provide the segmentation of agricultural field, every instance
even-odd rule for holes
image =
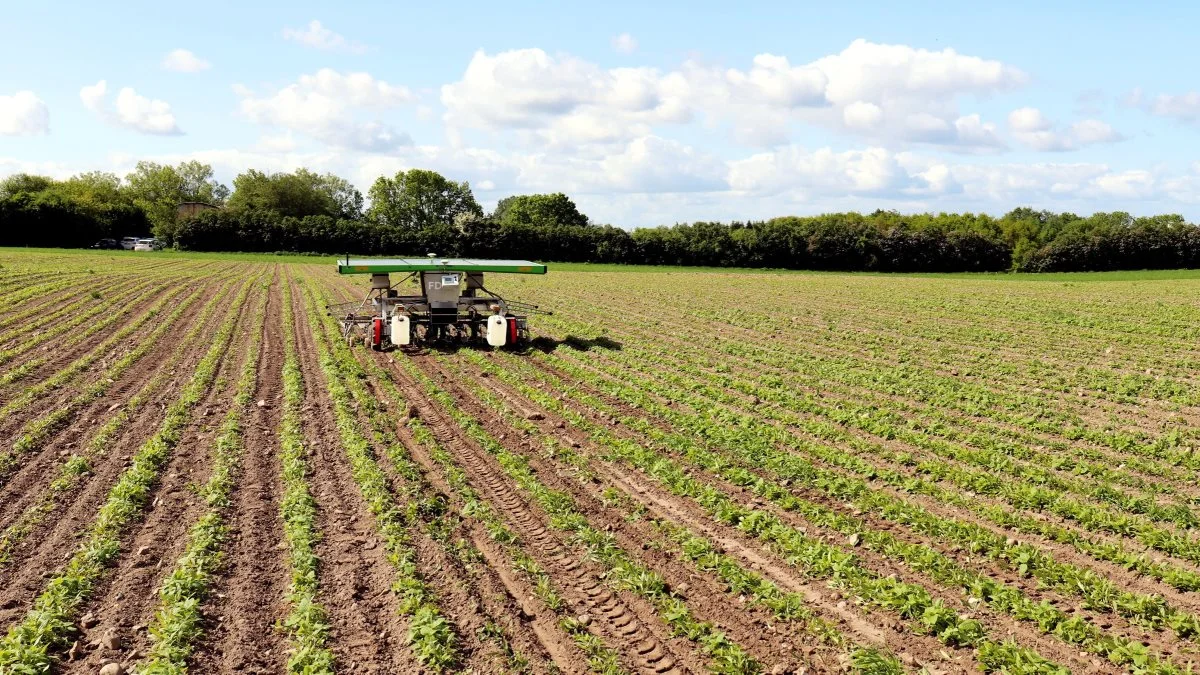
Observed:
[[[346,344],[325,305],[363,297],[365,278],[337,275],[333,261],[211,256],[4,252],[0,263],[0,673],[828,673],[1188,673],[1200,666],[1200,279],[1192,275],[916,276],[609,269],[498,279],[494,289],[555,312],[531,318],[533,348],[384,351]]]

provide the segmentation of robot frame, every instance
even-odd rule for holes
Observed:
[[[484,273],[546,274],[546,265],[523,260],[439,258],[430,253],[426,258],[354,259],[348,256],[337,264],[338,274],[370,274],[371,286],[362,301],[329,305],[328,309],[339,321],[347,344],[359,342],[379,351],[394,347],[434,344],[487,345],[494,347],[520,347],[529,341],[528,318],[529,314],[552,314],[531,304],[508,300],[489,290],[484,284]],[[420,286],[420,294],[400,295],[396,287],[413,280]],[[392,284],[392,273],[404,273],[403,278]]]

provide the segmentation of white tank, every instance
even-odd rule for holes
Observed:
[[[403,314],[394,314],[391,319],[390,338],[392,344],[399,346],[409,345],[411,336],[410,327],[410,321],[408,316]]]
[[[488,318],[487,325],[487,343],[493,347],[500,347],[506,345],[507,331],[507,323],[505,318],[499,315],[493,315]]]

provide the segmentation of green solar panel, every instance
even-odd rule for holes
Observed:
[[[339,274],[365,274],[403,272],[438,271],[491,272],[501,273],[545,274],[547,270],[546,265],[524,260],[433,258],[420,258],[356,259],[345,258],[337,261]]]

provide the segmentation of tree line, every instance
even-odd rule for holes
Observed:
[[[903,214],[893,211],[835,213],[744,222],[695,222],[629,230],[591,221],[564,193],[517,195],[502,199],[490,213],[481,208],[468,185],[429,170],[414,169],[376,179],[365,196],[343,177],[304,170],[270,173],[250,169],[234,178],[232,189],[215,180],[211,166],[193,161],[171,166],[142,161],[124,178],[101,172],[83,173],[64,180],[20,173],[0,181],[0,245],[86,247],[99,238],[152,235],[181,250],[378,255],[425,254],[525,258],[543,261],[911,272],[1004,271],[1071,271],[1200,267],[1200,229],[1177,215],[1134,217],[1122,211],[1087,216],[1019,207],[1000,217],[971,213]],[[213,208],[181,216],[179,204],[195,201]]]

